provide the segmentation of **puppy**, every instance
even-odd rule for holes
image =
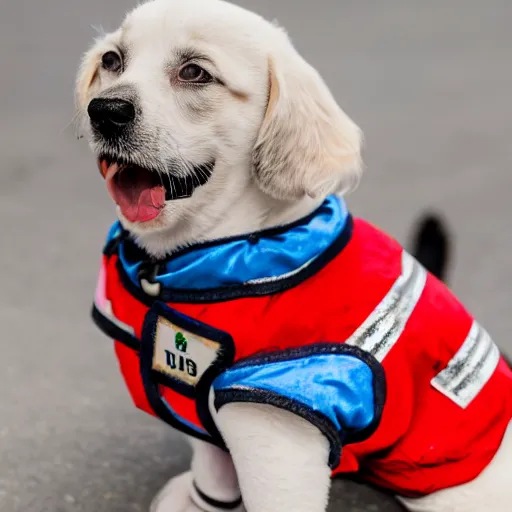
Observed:
[[[244,510],[251,512],[323,512],[327,505],[331,476],[351,473],[394,492],[411,511],[510,511],[512,488],[508,483],[512,462],[512,373],[487,333],[441,283],[385,233],[349,213],[342,197],[356,186],[361,174],[361,131],[340,108],[317,72],[297,53],[285,32],[257,15],[220,0],[154,0],[134,9],[116,32],[101,37],[85,55],[77,83],[77,104],[82,124],[120,217],[107,236],[93,310],[94,321],[113,339],[121,370],[135,405],[191,436],[194,451],[191,470],[171,481],[153,501],[153,512]]]

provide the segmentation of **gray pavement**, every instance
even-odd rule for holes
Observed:
[[[88,317],[104,235],[114,212],[85,143],[74,139],[72,128],[72,89],[78,58],[94,34],[91,24],[113,29],[132,0],[2,0],[0,7],[0,265],[3,275],[0,291],[0,512],[145,512],[152,495],[166,479],[186,468],[190,453],[179,437],[164,425],[134,410],[119,377],[110,341],[97,332]],[[319,68],[343,106],[365,130],[367,174],[360,189],[349,199],[353,210],[385,228],[405,244],[413,220],[427,207],[442,210],[455,233],[456,259],[450,276],[453,287],[503,347],[512,352],[510,317],[512,274],[511,145],[510,141],[512,73],[510,65],[512,6],[510,0],[434,0],[422,2],[350,0],[342,1],[243,0],[244,4],[287,26],[301,52]],[[337,481],[330,511],[399,511],[394,501],[368,488]]]

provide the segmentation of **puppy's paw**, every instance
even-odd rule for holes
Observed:
[[[189,471],[174,478],[162,489],[154,499],[150,508],[150,512],[222,512],[228,510],[232,512],[246,512],[242,504],[237,505],[229,503],[216,505],[213,500],[201,495],[202,493],[194,486],[193,482],[192,473]]]
[[[150,512],[204,512],[194,504],[191,497],[192,485],[192,475],[190,471],[182,474],[172,479],[157,495],[151,503]]]

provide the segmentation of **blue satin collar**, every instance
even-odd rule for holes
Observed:
[[[345,202],[336,196],[329,196],[317,210],[310,215],[286,227],[196,245],[174,254],[159,263],[158,273],[154,280],[161,283],[162,287],[180,290],[201,290],[272,281],[290,276],[306,267],[322,254],[340,235],[345,228],[349,215]],[[128,277],[136,286],[140,287],[138,275],[141,265],[148,262],[150,258],[141,251],[129,251],[125,244],[134,242],[122,240],[119,245],[119,259]],[[107,243],[122,232],[122,226],[117,221],[111,228]]]

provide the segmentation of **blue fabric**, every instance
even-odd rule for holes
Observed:
[[[122,227],[119,221],[116,221],[110,228],[107,236],[106,245],[110,242],[122,232]]]
[[[252,390],[264,391],[302,405],[312,411],[321,413],[331,421],[339,432],[358,431],[368,427],[374,419],[375,409],[372,370],[364,361],[352,355],[351,354],[316,354],[295,359],[251,365],[250,360],[239,367],[235,365],[216,378],[213,384],[215,391],[231,390],[250,394]]]
[[[181,416],[177,413],[174,410],[166,400],[162,398],[162,400],[167,409],[172,416],[179,422],[189,428],[200,434],[207,434],[207,432],[203,429],[197,426],[185,418]]]
[[[277,234],[261,235],[256,234],[252,237],[220,241],[206,245],[199,245],[172,256],[168,259],[156,278],[164,288],[183,289],[210,289],[262,280],[272,280],[293,273],[314,260],[326,250],[343,231],[349,215],[344,201],[335,196],[330,196],[313,214],[292,225],[289,230]],[[134,284],[139,286],[138,273],[142,261],[128,261],[122,243],[119,248],[119,257],[127,275]],[[114,225],[112,232],[116,231]]]

